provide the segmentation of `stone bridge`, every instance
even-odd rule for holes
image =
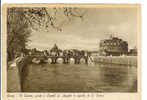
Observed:
[[[72,62],[72,63],[77,64],[82,64],[80,63],[84,64],[82,63],[88,64],[88,56],[42,56],[36,57],[38,56],[33,56],[33,58],[40,58],[38,59],[42,61],[40,62],[47,62],[51,64],[58,64],[59,62],[59,60],[61,60],[60,64],[62,62],[64,64],[68,64]]]

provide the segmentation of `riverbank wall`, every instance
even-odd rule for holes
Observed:
[[[8,63],[7,68],[7,92],[22,92],[23,90],[23,86],[24,80],[27,74],[28,74],[27,70],[28,72],[27,67],[27,65],[32,62],[31,61],[32,58],[30,57],[24,57],[20,62],[15,64],[12,66],[11,66],[13,62],[12,61]]]
[[[107,64],[114,64],[128,66],[137,66],[137,56],[93,56],[90,58],[90,62],[91,61],[96,64],[100,63]]]

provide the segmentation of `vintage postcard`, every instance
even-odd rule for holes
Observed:
[[[4,4],[2,12],[3,17],[2,32],[2,94],[3,100],[59,100],[63,99],[68,100],[119,100],[141,100],[141,6],[138,4],[91,4],[87,5],[81,4],[80,5],[76,4]]]

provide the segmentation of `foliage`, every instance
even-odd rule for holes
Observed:
[[[61,26],[62,23],[59,24],[61,25],[58,25],[57,20],[61,18],[56,16],[62,14],[64,18],[68,19],[68,21],[72,20],[73,17],[77,17],[82,19],[84,14],[85,13],[78,12],[81,10],[79,10],[80,8],[62,7],[63,8],[54,8],[36,7],[31,8],[17,7],[7,8],[7,45],[8,61],[11,60],[13,60],[17,54],[18,54],[24,50],[28,41],[29,41],[28,39],[29,35],[30,37],[31,31],[39,31],[39,29],[43,29],[48,30],[51,28],[53,28],[57,30],[58,31],[62,31]]]
[[[47,8],[41,7],[43,8],[26,8],[25,11],[26,18],[29,22],[30,26],[31,26],[32,30],[36,30],[39,31],[39,29],[45,28],[43,29],[48,30],[52,28],[56,29],[58,31],[62,31],[62,25],[63,25],[65,20],[72,21],[70,20],[74,20],[72,19],[76,17],[79,18],[81,18],[82,19],[84,14],[86,13],[79,8],[64,7],[62,8]],[[59,20],[60,20],[62,21],[58,23]]]
[[[25,48],[26,44],[27,40],[28,42],[28,38],[30,35],[30,31],[28,27],[29,27],[28,24],[28,23],[24,16],[25,16],[23,12],[23,9],[13,8],[8,8],[7,11],[7,49],[8,57],[8,61],[13,59],[18,53],[19,52],[23,49]]]

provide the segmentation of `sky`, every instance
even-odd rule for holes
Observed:
[[[75,49],[94,50],[98,50],[99,48],[99,44],[100,40],[107,39],[109,38],[111,34],[120,38],[128,42],[129,48],[134,48],[132,47],[137,46],[137,10],[134,6],[134,8],[122,8],[118,7],[120,8],[81,8],[78,10],[78,14],[82,14],[83,12],[83,19],[75,17],[70,20],[66,18],[58,10],[57,18],[57,22],[56,22],[58,26],[61,26],[62,30],[61,32],[56,30],[57,29],[51,29],[47,32],[44,28],[40,31],[32,31],[31,36],[29,39],[31,40],[28,44],[29,49],[30,48],[36,48],[40,50],[51,49],[55,43],[56,43],[59,48],[62,49]]]

